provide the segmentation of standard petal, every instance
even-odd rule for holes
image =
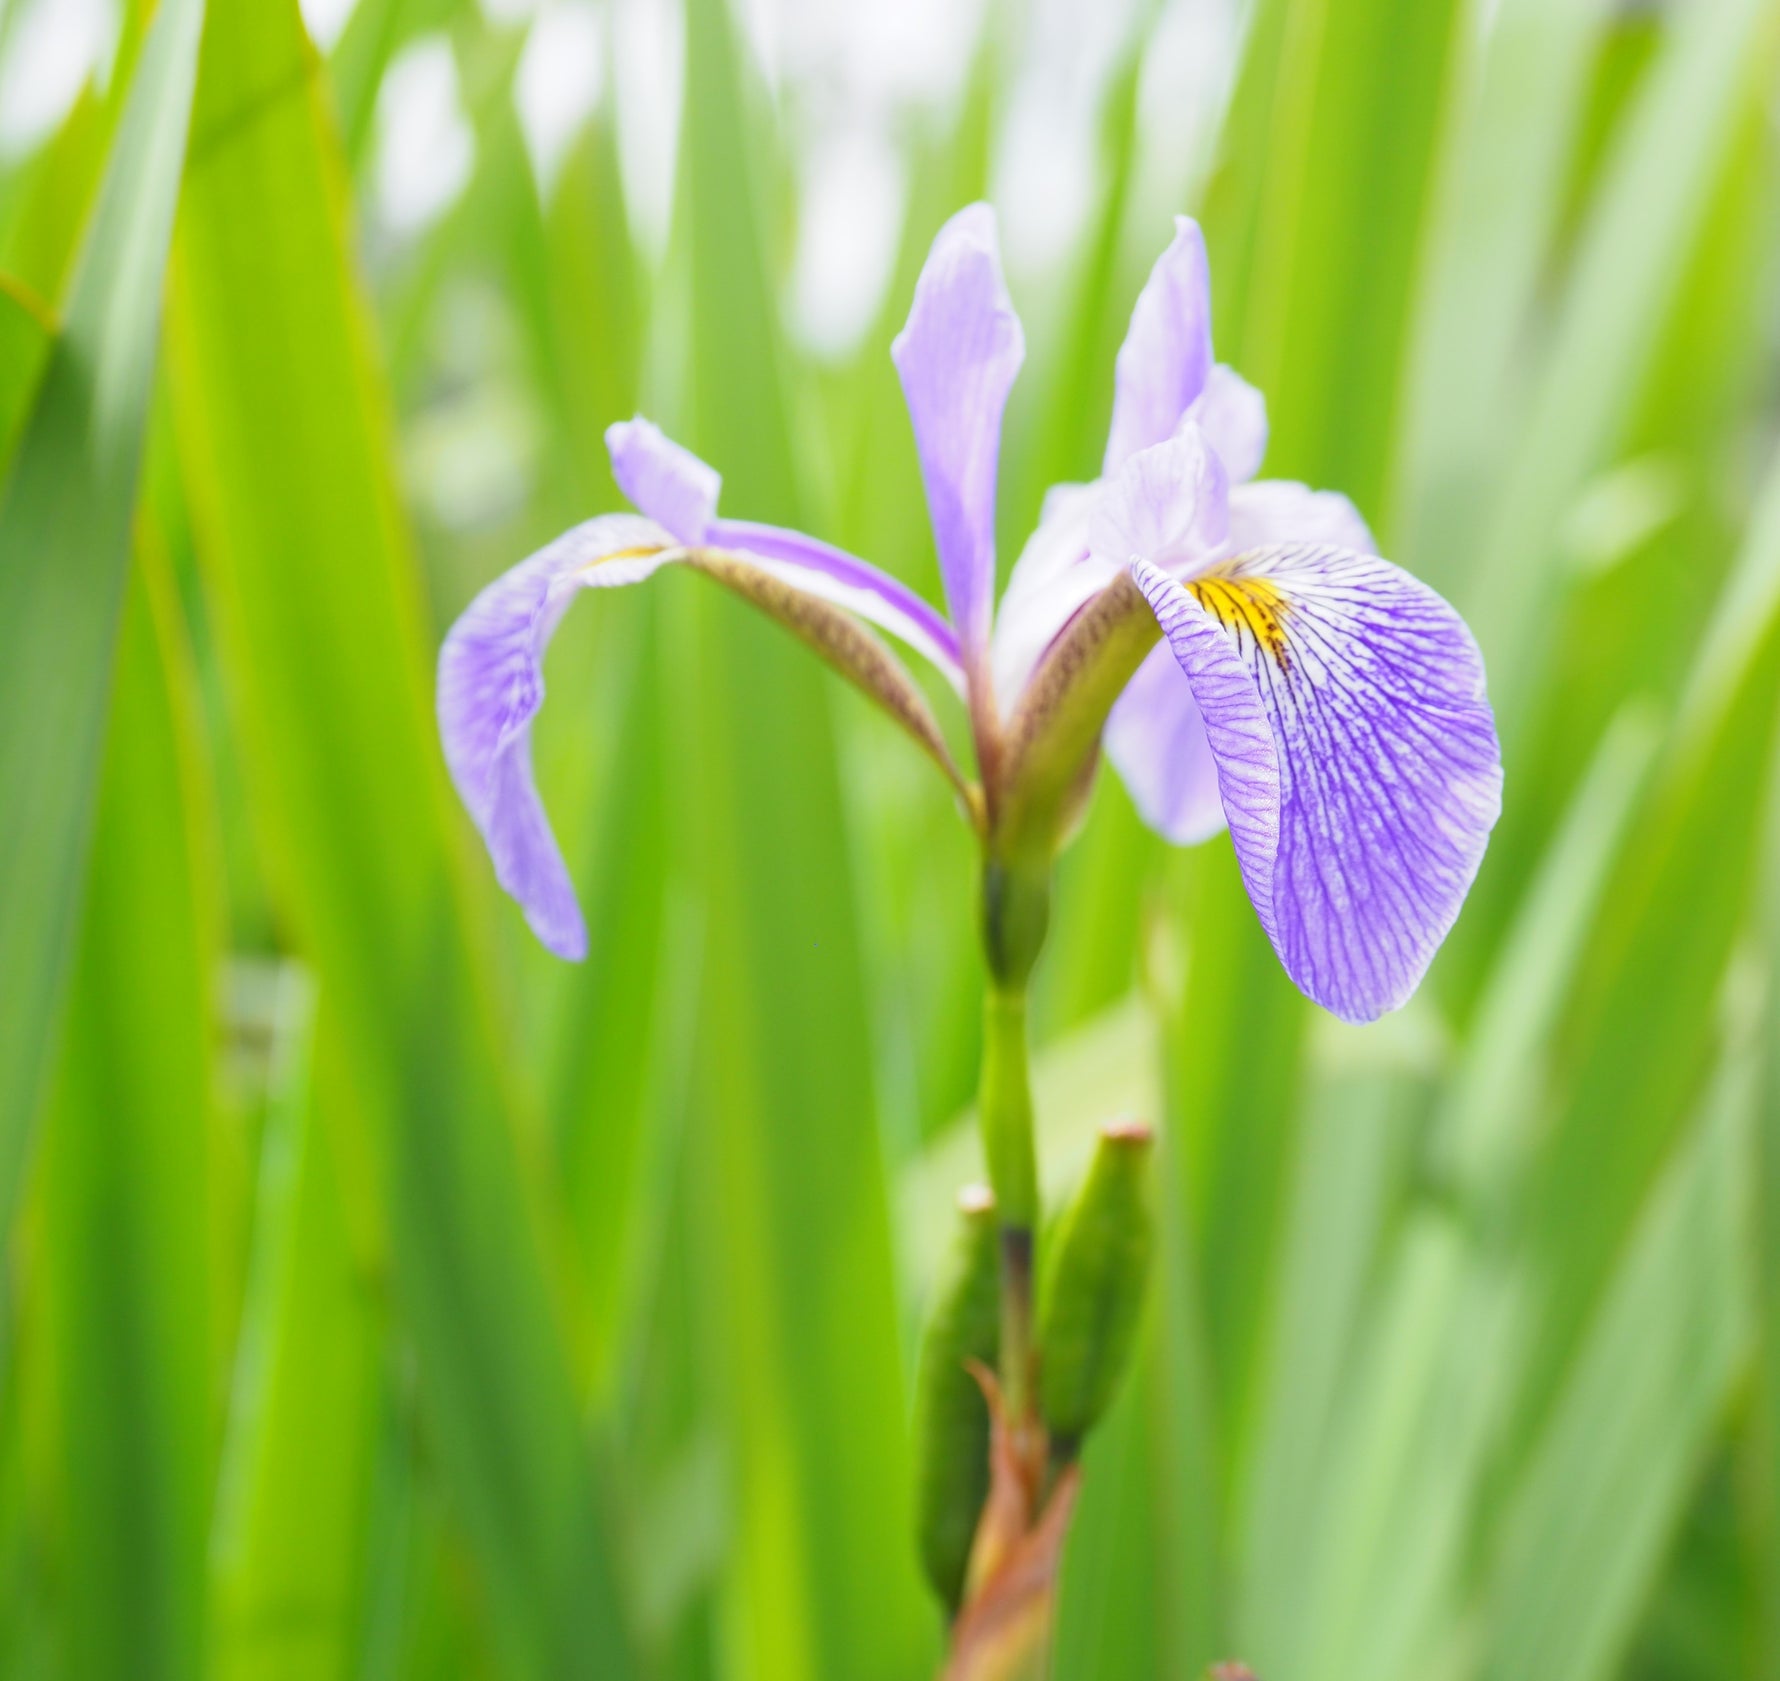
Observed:
[[[1104,464],[1105,475],[1115,474],[1133,454],[1169,439],[1204,388],[1212,364],[1209,273],[1203,237],[1194,220],[1180,215],[1173,240],[1155,264],[1136,303],[1124,341],[1117,356],[1115,397]]]
[[[1054,486],[1046,495],[1038,526],[1023,548],[997,608],[993,639],[993,666],[997,692],[1005,704],[1013,706],[1040,657],[1078,609],[1110,581],[1120,568],[1095,559],[1090,550],[1090,522],[1102,488],[1098,482],[1087,485],[1065,484]]]
[[[940,229],[918,282],[908,322],[891,346],[914,431],[947,601],[970,667],[988,645],[995,574],[994,516],[1000,432],[1005,400],[1024,357],[1023,331],[1009,299],[1000,266],[993,211],[980,202],[956,214]]]
[[[1138,557],[1165,571],[1182,572],[1200,567],[1223,548],[1228,526],[1228,491],[1223,465],[1194,425],[1188,422],[1164,442],[1131,455],[1114,478],[1105,482],[1089,523],[1090,548],[1098,559],[1123,567]]]
[[[1232,485],[1241,485],[1254,478],[1264,458],[1268,439],[1268,425],[1264,395],[1224,364],[1212,367],[1203,388],[1187,413],[1218,453]]]
[[[628,500],[684,545],[704,543],[716,509],[722,479],[717,471],[665,435],[655,424],[639,416],[629,421],[616,423],[607,428],[606,441],[615,479]]]
[[[575,528],[485,588],[453,626],[440,651],[436,699],[443,749],[452,778],[488,848],[501,886],[518,901],[538,939],[559,956],[579,960],[586,952],[585,928],[575,893],[533,781],[529,731],[544,698],[542,663],[545,648],[575,589],[636,584],[676,553],[670,534],[648,520],[619,514],[597,518]]]
[[[1226,822],[1216,767],[1194,690],[1171,649],[1165,642],[1151,652],[1109,713],[1103,739],[1104,748],[1145,821],[1175,845],[1197,845],[1223,830]]]
[[[1375,540],[1361,515],[1348,498],[1334,491],[1317,491],[1295,481],[1271,480],[1236,485],[1229,495],[1229,529],[1226,548],[1233,555],[1260,548],[1297,544],[1338,548],[1365,555],[1377,554]]]
[[[1245,883],[1284,968],[1310,997],[1346,1020],[1369,1021],[1408,998],[1459,912],[1500,809],[1500,754],[1476,645],[1458,615],[1435,593],[1381,558],[1327,547],[1289,546],[1247,553],[1183,585],[1141,562],[1133,569],[1199,701]],[[1272,795],[1256,784],[1253,744],[1245,735],[1234,775],[1221,734],[1232,668],[1242,670],[1275,749]],[[1205,654],[1208,627],[1226,651],[1214,661]]]

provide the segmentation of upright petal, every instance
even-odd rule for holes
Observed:
[[[993,211],[980,202],[958,213],[939,231],[920,277],[908,321],[891,346],[916,439],[945,592],[969,668],[986,648],[992,616],[995,573],[994,518],[1000,432],[1005,400],[1024,357],[1024,336],[1002,278]]]
[[[1154,266],[1137,301],[1116,362],[1115,398],[1103,470],[1114,475],[1134,453],[1169,439],[1203,389],[1212,366],[1209,271],[1202,234],[1193,219],[1177,216],[1174,238]]]
[[[454,783],[489,850],[501,886],[518,901],[538,939],[559,956],[577,960],[586,955],[585,928],[575,893],[533,780],[529,731],[544,698],[543,653],[575,589],[633,584],[651,575],[675,550],[670,534],[647,520],[618,514],[596,518],[578,526],[485,588],[450,630],[438,658],[437,709],[445,757]]]
[[[1166,571],[1179,572],[1199,568],[1223,548],[1228,528],[1228,489],[1222,462],[1190,421],[1166,441],[1132,455],[1096,501],[1089,529],[1090,546],[1096,557],[1122,566],[1139,557]]]
[[[1247,553],[1183,584],[1141,561],[1132,568],[1199,703],[1245,883],[1283,966],[1308,996],[1348,1020],[1368,1021],[1408,998],[1458,913],[1500,810],[1500,756],[1479,653],[1462,620],[1439,596],[1381,558],[1324,547],[1288,546]],[[1260,776],[1248,724],[1263,719],[1275,750],[1271,781]],[[1246,676],[1251,703],[1237,708],[1230,683],[1238,670]],[[1238,712],[1244,724],[1230,765],[1227,720]]]
[[[1336,491],[1318,491],[1296,481],[1269,480],[1237,485],[1230,493],[1227,549],[1234,554],[1265,547],[1305,544],[1337,548],[1368,555],[1378,552],[1371,532],[1353,502]]]
[[[1232,485],[1243,485],[1257,474],[1265,455],[1268,439],[1268,423],[1264,395],[1228,367],[1220,363],[1211,369],[1200,393],[1187,412],[1217,452]]]
[[[997,694],[1013,705],[1042,654],[1078,609],[1119,571],[1119,566],[1097,561],[1090,551],[1090,523],[1102,489],[1098,484],[1059,484],[1046,494],[1039,524],[1021,552],[996,611],[993,639],[993,663]]]

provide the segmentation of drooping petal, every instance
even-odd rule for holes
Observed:
[[[935,664],[955,688],[963,685],[957,638],[946,618],[910,588],[859,558],[791,529],[716,517],[721,481],[717,472],[644,418],[609,426],[606,437],[615,479],[628,498],[646,515],[689,548],[706,544],[746,554],[793,586],[842,607],[900,638]]]
[[[1115,396],[1103,471],[1111,477],[1131,456],[1170,437],[1203,389],[1212,366],[1209,272],[1202,233],[1191,218],[1179,216],[1172,241],[1155,264],[1136,302],[1125,339],[1117,356]]]
[[[1114,479],[1104,483],[1089,522],[1090,548],[1097,558],[1121,566],[1138,557],[1166,571],[1197,569],[1221,550],[1228,528],[1228,487],[1222,463],[1195,426],[1187,422],[1167,440],[1130,456]]]
[[[1145,821],[1175,845],[1197,845],[1222,831],[1226,822],[1216,767],[1193,688],[1167,643],[1154,648],[1109,713],[1103,738],[1104,749]]]
[[[994,519],[1000,432],[1005,400],[1024,357],[1024,335],[1002,279],[993,211],[981,202],[957,213],[939,231],[918,282],[908,321],[891,346],[915,435],[947,601],[969,668],[986,648],[992,615],[995,572]]]
[[[641,512],[668,531],[680,543],[691,546],[704,542],[717,505],[722,480],[717,471],[668,437],[651,422],[639,416],[607,427],[606,440],[614,476],[623,493]]]
[[[1218,364],[1209,371],[1202,391],[1187,412],[1218,453],[1232,486],[1244,484],[1258,473],[1269,441],[1265,396],[1226,365]]]
[[[1290,546],[1247,553],[1183,584],[1141,561],[1132,569],[1199,701],[1244,881],[1286,971],[1311,998],[1345,1019],[1365,1022],[1404,1002],[1455,919],[1500,809],[1501,764],[1480,655],[1462,620],[1438,595],[1381,558],[1325,547]],[[1262,775],[1251,726],[1261,718],[1273,745],[1272,780]],[[1245,674],[1250,701],[1238,705],[1231,684],[1235,672]]]
[[[1296,481],[1268,480],[1237,485],[1229,495],[1229,529],[1226,547],[1232,555],[1259,548],[1293,544],[1307,544],[1339,548],[1366,555],[1377,554],[1375,541],[1362,516],[1348,498],[1334,491],[1318,491]]]
[[[1046,495],[1038,525],[1021,552],[997,608],[993,639],[993,666],[997,692],[1004,702],[1013,705],[1045,649],[1079,608],[1120,570],[1095,558],[1090,551],[1089,528],[1101,487],[1097,484],[1056,484]]]
[[[1209,747],[1191,685],[1165,646],[1153,652],[1108,716],[1104,747],[1145,821],[1176,845],[1194,845],[1212,837],[1224,827],[1224,815]],[[1229,530],[1224,546],[1230,553],[1288,543],[1314,543],[1370,555],[1376,550],[1370,533],[1351,501],[1335,492],[1317,492],[1290,480],[1238,484],[1229,491]],[[1231,387],[1220,393],[1219,368],[1192,413],[1201,416],[1215,395],[1221,403]],[[1228,441],[1217,453],[1233,476],[1243,469],[1244,457],[1229,454]],[[1229,423],[1212,415],[1227,441],[1233,434]],[[1265,443],[1263,414],[1260,445]]]
[[[573,960],[586,955],[586,933],[572,884],[533,780],[529,728],[544,699],[543,658],[550,638],[576,591],[636,584],[670,563],[706,574],[768,614],[884,708],[930,756],[962,796],[969,794],[924,696],[889,649],[854,616],[808,586],[812,570],[706,544],[689,548],[652,521],[622,514],[597,518],[575,528],[488,586],[469,606],[447,635],[438,660],[437,709],[445,755],[454,782],[489,850],[500,884],[519,902],[535,934],[553,952]]]
[[[572,885],[534,784],[529,728],[544,699],[542,660],[548,642],[575,590],[633,584],[649,576],[675,551],[671,534],[649,521],[624,514],[593,519],[572,530],[485,588],[450,630],[438,656],[437,709],[444,752],[452,778],[489,850],[501,886],[518,901],[538,939],[555,954],[578,961],[586,952],[586,930]]]
[[[1139,558],[1131,563],[1131,575],[1154,612],[1168,650],[1190,684],[1227,819],[1249,891],[1266,927],[1271,912],[1273,862],[1280,834],[1281,781],[1275,741],[1256,686],[1226,634],[1173,577]]]

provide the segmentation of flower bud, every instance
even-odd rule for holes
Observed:
[[[960,1221],[948,1265],[936,1291],[920,1354],[916,1396],[917,1533],[922,1561],[931,1583],[951,1614],[959,1608],[974,1536],[988,1492],[990,1477],[990,1419],[987,1404],[969,1363],[993,1368],[998,1356],[1000,1311],[998,1225],[993,1197],[986,1187],[972,1186],[959,1193]]]
[[[1103,1127],[1090,1166],[1050,1239],[1040,1313],[1040,1410],[1056,1459],[1068,1461],[1105,1410],[1129,1359],[1154,1239],[1148,1189],[1152,1133],[1140,1123],[1124,1122]]]

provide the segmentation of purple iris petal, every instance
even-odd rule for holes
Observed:
[[[1204,387],[1212,365],[1209,276],[1203,237],[1195,221],[1177,216],[1175,237],[1154,266],[1138,299],[1116,362],[1115,398],[1103,470],[1110,477],[1136,452],[1160,443],[1172,435]]]
[[[1193,688],[1166,641],[1150,653],[1109,712],[1102,744],[1144,821],[1177,846],[1197,845],[1223,830],[1226,821],[1217,770]]]
[[[1187,421],[1168,441],[1137,452],[1126,461],[1115,480],[1102,486],[1089,526],[1090,548],[1099,559],[1123,565],[1138,556],[1165,570],[1180,571],[1197,567],[1214,556],[1224,544],[1228,527],[1228,487],[1222,463],[1193,424]]]
[[[891,347],[914,430],[946,596],[968,666],[974,668],[990,634],[995,576],[994,517],[1000,430],[1005,400],[1025,354],[1022,328],[1009,300],[1000,267],[993,211],[978,203],[954,215],[938,233],[918,282],[908,322]]]
[[[653,423],[639,416],[627,422],[614,423],[606,431],[606,441],[615,478],[628,500],[685,546],[704,543],[707,530],[715,514],[722,479],[716,470],[670,439]]]
[[[1219,831],[1225,823],[1215,775],[1192,687],[1165,647],[1152,653],[1109,713],[1103,747],[1146,821],[1176,845],[1197,844]],[[1289,543],[1316,544],[1371,554],[1375,548],[1369,531],[1348,498],[1288,481],[1266,481],[1236,486],[1228,495],[1229,530],[1221,551],[1226,554]],[[1159,469],[1147,476],[1166,488],[1177,469]],[[1172,444],[1153,454],[1160,464],[1183,447]],[[1199,568],[1171,563],[1169,569],[1184,575]],[[1158,550],[1145,554],[1154,563]],[[1191,512],[1185,496],[1182,511]]]
[[[849,610],[894,635],[927,657],[957,689],[964,686],[958,636],[943,614],[901,582],[849,553],[792,530],[742,521],[719,519],[711,521],[706,540],[713,546],[745,554],[795,586]]]
[[[1196,400],[1187,412],[1220,456],[1232,484],[1242,484],[1254,478],[1264,458],[1268,440],[1268,425],[1264,395],[1224,364],[1212,367]]]
[[[1251,549],[1284,544],[1312,544],[1345,549],[1362,554],[1377,554],[1376,544],[1362,516],[1347,497],[1333,491],[1317,491],[1295,481],[1271,480],[1239,485],[1230,492],[1227,551],[1235,555]]]
[[[613,514],[577,526],[485,588],[453,626],[440,650],[436,705],[445,757],[454,783],[488,847],[500,885],[518,901],[538,939],[558,956],[578,960],[586,955],[586,932],[576,896],[534,783],[529,727],[544,699],[542,660],[545,649],[575,590],[636,584],[657,570],[674,548],[669,533],[646,519]]]
[[[1245,884],[1283,966],[1308,996],[1345,1019],[1365,1022],[1403,1003],[1456,918],[1500,809],[1501,761],[1479,653],[1466,627],[1446,602],[1408,575],[1377,557],[1307,546],[1260,550],[1186,585],[1141,562],[1132,567],[1199,702]],[[1257,777],[1250,706],[1264,719],[1275,748],[1273,779]],[[1231,700],[1233,670],[1246,674],[1251,700],[1239,708]],[[1222,642],[1223,654],[1208,656],[1207,632]],[[1235,750],[1228,741],[1233,716],[1241,724]]]
[[[1095,560],[1089,549],[1089,527],[1101,491],[1098,482],[1089,485],[1059,484],[1047,492],[1038,525],[1021,552],[997,609],[993,641],[993,665],[997,692],[1005,702],[1016,698],[1046,649],[1079,608],[1121,569]]]
[[[686,546],[709,545],[747,554],[793,586],[845,608],[903,640],[933,662],[955,687],[963,685],[957,635],[943,615],[903,584],[864,561],[794,530],[716,517],[721,481],[717,472],[644,418],[609,426],[606,436],[615,478],[626,495],[644,513]]]

